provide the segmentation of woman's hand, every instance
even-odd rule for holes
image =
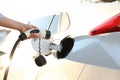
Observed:
[[[22,31],[20,31],[21,33],[33,28],[38,28],[36,26],[28,24],[26,24],[22,27],[24,28],[20,30]],[[35,33],[31,33],[31,35],[27,38],[37,38],[37,35]]]

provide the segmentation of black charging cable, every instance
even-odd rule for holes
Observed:
[[[7,80],[8,75],[10,67],[10,63],[11,64],[14,53],[17,46],[21,40],[19,38],[15,43],[12,49],[11,53],[9,57],[10,62],[8,66],[6,67],[3,80]]]
[[[13,57],[15,51],[17,46],[20,42],[21,41],[27,39],[27,36],[23,33],[21,33],[21,34],[15,43],[9,56],[9,65],[6,67],[3,80],[7,80],[8,75],[10,67]]]

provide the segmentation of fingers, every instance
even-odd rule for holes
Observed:
[[[38,28],[36,26],[32,25],[27,25],[25,26],[26,30],[28,30],[34,28]]]
[[[28,30],[33,28],[37,28],[37,26],[32,25],[28,24],[24,24],[26,25],[22,26],[20,32],[24,32]]]
[[[27,38],[37,38],[38,37],[35,33],[31,33],[31,35]]]
[[[25,32],[30,29],[34,28],[38,28],[36,26],[28,24],[25,24],[25,27],[24,25],[22,31],[19,32]],[[37,34],[33,33],[31,33],[29,37],[28,36],[28,40],[30,38],[37,38]]]

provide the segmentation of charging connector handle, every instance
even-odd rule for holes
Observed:
[[[31,29],[23,33],[21,33],[20,37],[19,35],[20,40],[24,40],[28,38],[30,35],[30,34],[35,33],[37,36],[37,38],[42,39],[49,39],[51,36],[51,32],[48,30],[41,30],[37,28],[32,28],[34,29]]]

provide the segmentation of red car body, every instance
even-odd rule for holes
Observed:
[[[105,33],[115,32],[120,31],[120,13],[119,13],[114,16],[110,18],[104,22],[93,29],[91,30],[89,34],[92,36]]]

